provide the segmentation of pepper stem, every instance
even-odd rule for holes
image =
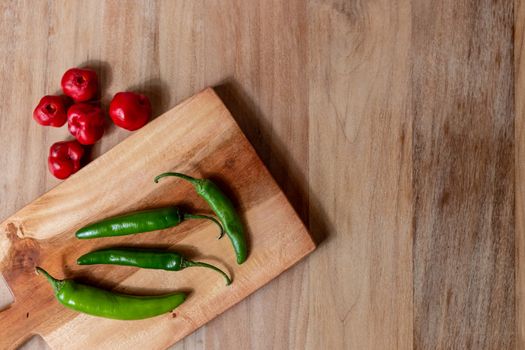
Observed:
[[[155,177],[154,182],[157,183],[158,183],[159,180],[164,177],[173,176],[181,178],[187,181],[196,186],[199,184],[199,179],[194,178],[190,176],[181,173],[173,172],[165,172],[167,173],[163,173]]]
[[[184,219],[206,219],[214,222],[220,229],[220,233],[217,239],[221,239],[223,237],[224,233],[223,227],[222,226],[218,220],[212,217],[204,215],[194,214],[184,213],[183,215]]]
[[[210,264],[209,264],[202,262],[197,262],[186,260],[184,262],[184,267],[203,267],[208,268],[214,270],[218,272],[224,277],[226,281],[226,285],[231,285],[232,281],[228,275],[220,269]]]
[[[57,292],[59,289],[63,281],[55,279],[45,270],[39,267],[36,267],[36,270],[38,274],[42,274],[45,276],[52,286],[55,292]]]

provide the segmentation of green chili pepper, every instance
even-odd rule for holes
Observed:
[[[214,218],[208,216],[185,213],[179,208],[173,206],[171,207],[161,208],[142,211],[132,213],[110,218],[91,224],[80,229],[76,233],[76,237],[82,239],[86,239],[127,235],[164,229],[175,226],[187,219],[205,219],[210,220],[217,224],[220,228],[220,234],[218,238],[221,238],[223,234],[223,229],[219,222]]]
[[[112,292],[76,282],[72,280],[58,280],[54,278],[41,268],[37,267],[37,272],[42,273],[48,280],[54,289],[55,295],[59,302],[67,307],[87,314],[114,319],[125,320],[135,320],[148,318],[163,314],[171,311],[184,302],[186,295],[185,293],[177,293],[155,296],[137,296],[120,294]]]
[[[168,176],[173,176],[178,177],[190,182],[193,186],[198,194],[207,202],[218,217],[221,222],[223,227],[231,241],[235,251],[238,264],[242,264],[247,258],[247,244],[244,235],[243,225],[231,201],[219,188],[215,183],[208,179],[197,179],[181,173],[168,172],[159,175],[153,180],[157,183],[162,178]]]
[[[231,280],[226,273],[214,266],[203,262],[196,262],[188,260],[180,254],[175,252],[129,248],[120,248],[118,249],[104,249],[91,252],[82,256],[77,259],[77,264],[82,265],[103,264],[107,264],[131,266],[150,269],[161,269],[171,271],[179,271],[188,267],[205,267],[217,271],[225,278],[227,285],[231,284]]]

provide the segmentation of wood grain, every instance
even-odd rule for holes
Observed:
[[[15,296],[15,302],[0,315],[0,323],[13,325],[0,329],[0,348],[10,347],[25,340],[29,334],[39,333],[53,349],[110,349],[131,347],[164,348],[179,340],[242,299],[276,276],[313,250],[315,246],[300,220],[218,97],[211,89],[207,89],[159,117],[78,172],[1,223],[0,246],[5,247],[0,256],[0,268]],[[181,186],[181,181],[164,181],[156,185],[152,180],[159,173],[175,170],[215,180],[236,201],[245,223],[250,250],[248,261],[238,266],[228,239],[217,242],[213,223],[186,223],[186,231],[179,228],[164,230],[156,233],[102,240],[78,241],[73,234],[80,227],[107,217],[136,210],[176,204],[194,208],[194,212],[206,212],[207,205],[196,194],[191,186]],[[190,293],[187,301],[175,311],[176,317],[170,314],[138,322],[126,322],[101,319],[79,314],[63,307],[54,298],[46,280],[34,273],[35,266],[43,266],[52,274],[69,278],[81,276],[92,284],[100,284],[137,293],[159,293],[169,290],[186,290]],[[108,266],[81,269],[74,263],[79,254],[108,245],[157,246],[170,247],[187,252],[190,257],[218,261],[227,266],[235,281],[229,288],[223,286],[223,281],[195,269],[189,269],[187,274],[167,274],[161,271],[113,268]]]
[[[515,345],[514,210],[514,144],[513,53],[512,48],[513,8],[505,3],[486,1],[436,1],[416,4],[413,8],[412,93],[412,112],[414,116],[413,153],[414,219],[414,344],[416,349],[480,348],[485,349],[512,349]]]
[[[172,349],[319,349],[440,347],[525,348],[524,305],[523,301],[525,245],[524,192],[522,182],[524,168],[523,41],[525,6],[519,1],[479,1],[351,0],[229,1],[95,1],[4,1],[0,1],[0,163],[5,173],[0,179],[0,216],[4,219],[58,183],[46,170],[46,151],[53,142],[69,137],[66,129],[39,128],[28,116],[42,94],[57,91],[61,72],[74,65],[87,64],[99,69],[106,91],[103,101],[107,102],[115,91],[131,88],[141,90],[153,98],[156,116],[205,87],[213,85],[300,216],[321,244],[316,252],[270,284],[175,345]],[[112,128],[93,151],[97,157],[128,137],[128,132]],[[514,147],[510,143],[514,113],[516,117],[516,179],[512,179]],[[516,239],[513,243],[512,190],[516,180]],[[512,26],[515,30],[515,79],[512,74]],[[512,87],[515,80],[516,111],[512,111]],[[516,272],[516,304],[511,293]],[[511,263],[515,244],[517,268]]]
[[[525,270],[524,266],[525,262],[525,48],[524,44],[525,26],[525,2],[519,0],[515,0],[515,7],[514,69],[515,73],[515,84],[514,88],[515,96],[515,142],[516,180],[515,191],[516,195],[515,202],[516,238],[516,314],[517,332],[516,349],[525,348]]]
[[[330,283],[330,293],[325,296],[322,307],[313,295],[308,335],[318,330],[326,336],[311,338],[307,345],[314,349],[368,349],[409,348],[412,344],[412,283],[411,198],[411,121],[408,113],[409,48],[410,26],[396,26],[410,21],[410,9],[407,2],[348,3],[342,1],[331,6],[320,3],[310,4],[310,39],[320,47],[310,52],[310,86],[317,87],[309,93],[310,123],[311,127],[310,172],[312,219],[320,212],[327,216],[330,225],[328,239],[310,259],[312,290],[324,289]],[[321,228],[318,221],[312,221],[311,226],[313,233]],[[326,279],[317,276],[331,276]]]

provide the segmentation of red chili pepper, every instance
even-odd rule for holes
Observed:
[[[81,165],[81,160],[84,154],[84,150],[81,144],[77,140],[67,141],[54,143],[50,148],[48,159],[48,166],[51,173],[59,179],[65,179],[80,169]]]
[[[71,97],[77,102],[87,101],[96,97],[98,93],[98,78],[95,71],[88,69],[72,68],[65,72],[61,80],[61,84],[64,94]]]
[[[104,135],[104,116],[100,107],[85,103],[78,103],[69,108],[67,116],[68,120],[68,128],[71,134],[83,145],[91,145],[98,141]]]
[[[35,121],[42,125],[46,126],[61,127],[66,123],[67,119],[67,107],[69,104],[68,98],[65,96],[55,96],[47,95],[42,98],[37,106],[33,112],[33,117]]]
[[[109,111],[109,115],[115,124],[120,127],[131,131],[139,129],[147,123],[151,116],[151,104],[148,97],[144,95],[132,92],[118,92],[113,98],[110,104]]]

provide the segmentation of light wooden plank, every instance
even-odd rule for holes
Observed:
[[[309,260],[309,314],[305,347],[311,349],[406,349],[412,347],[412,268],[411,123],[409,94],[410,1],[349,2],[343,1],[317,2],[312,0],[309,4],[309,40],[314,43],[309,52],[310,163],[310,221],[312,232],[327,231],[326,241]]]

